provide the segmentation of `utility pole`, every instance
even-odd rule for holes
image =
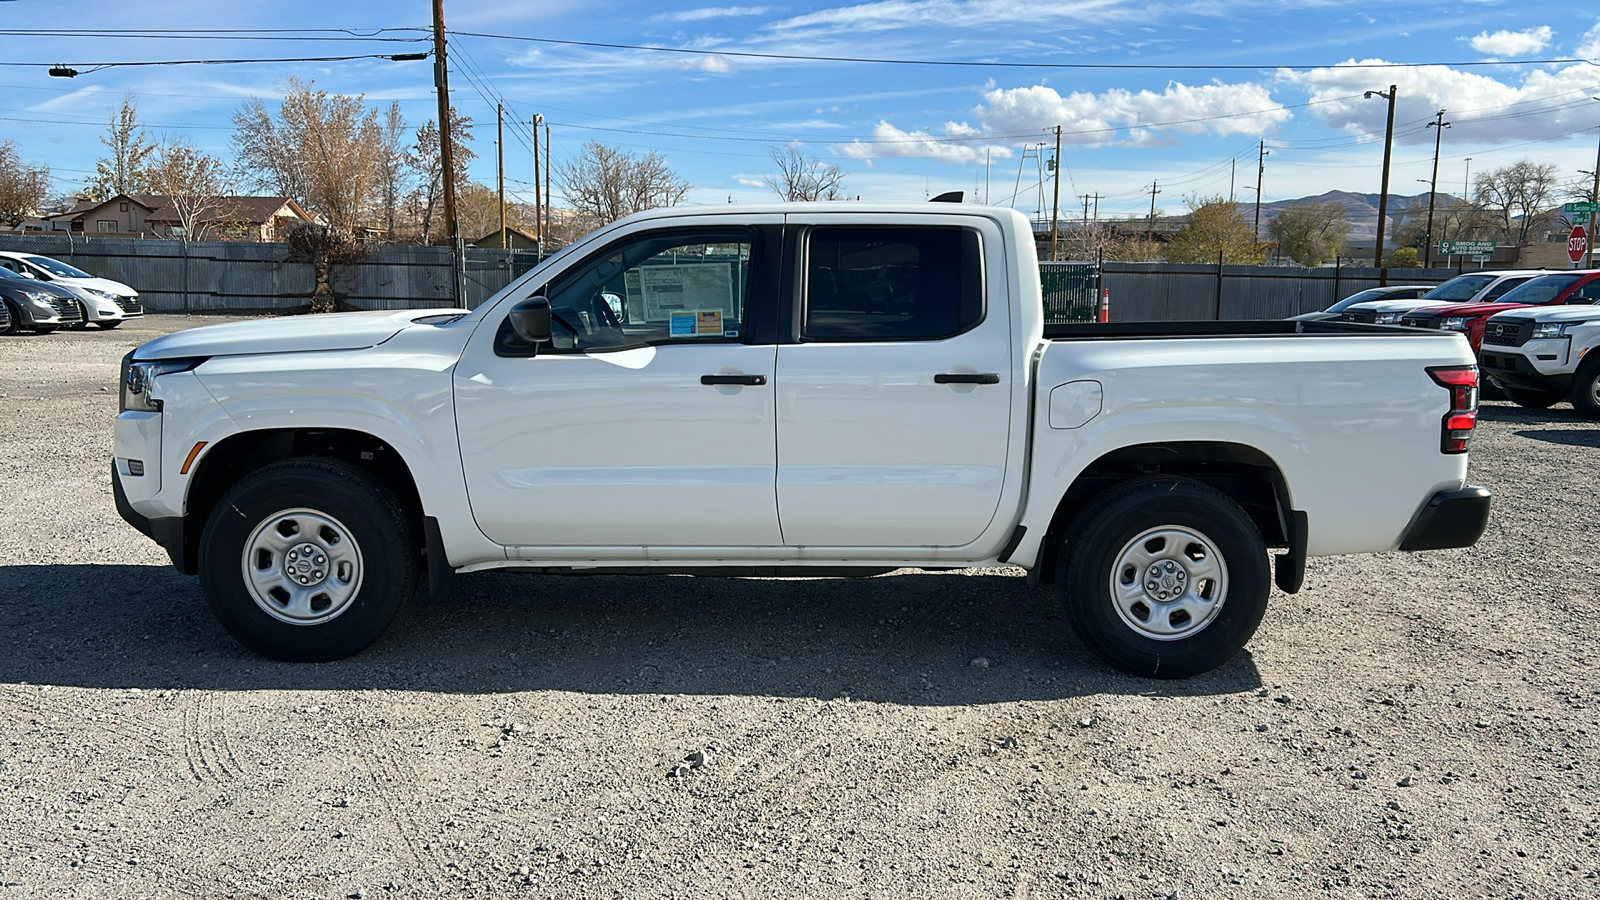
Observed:
[[[532,127],[533,143],[532,147],[533,155],[535,199],[535,234],[537,250],[541,255],[544,251],[543,226],[542,214],[543,202],[541,192],[539,146],[539,127],[543,118],[541,114],[535,114],[532,120]]]
[[[1377,224],[1374,268],[1383,268],[1384,239],[1387,213],[1387,199],[1389,191],[1390,170],[1393,140],[1394,118],[1397,93],[1397,86],[1391,85],[1386,93],[1382,91],[1366,91],[1364,97],[1370,99],[1374,94],[1388,100],[1387,123]]]
[[[1259,230],[1262,184],[1264,173],[1264,159],[1268,152],[1265,148],[1263,138],[1260,142],[1258,161],[1258,181],[1256,190],[1254,232],[1252,241],[1253,245],[1259,243]]]
[[[1059,207],[1059,187],[1061,164],[1061,125],[1056,125],[1055,130],[1055,155],[1053,163],[1054,173],[1054,194],[1052,208],[1051,261],[1058,260]]]
[[[508,236],[506,231],[504,161],[503,112],[503,107],[502,103],[497,103],[497,171],[499,214],[502,251],[508,247]]]
[[[443,0],[432,1],[435,62],[435,81],[438,104],[442,187],[446,235],[450,243],[454,273],[455,302],[464,303],[464,277],[457,222],[450,106],[448,91],[448,71],[443,13]]]
[[[1151,188],[1151,208],[1149,220],[1149,231],[1150,239],[1153,243],[1155,239],[1154,224],[1154,220],[1156,209],[1156,195],[1160,192],[1158,188],[1158,182],[1153,180]]]
[[[550,235],[553,218],[552,212],[553,202],[553,194],[551,188],[551,150],[550,127],[546,119],[545,130],[545,224],[544,235]]]
[[[1431,268],[1431,250],[1433,242],[1433,226],[1436,192],[1438,163],[1443,130],[1451,126],[1451,123],[1443,121],[1444,109],[1439,109],[1434,122],[1428,123],[1426,127],[1435,129],[1436,142],[1430,190],[1429,212],[1427,221],[1424,268]]]
[[[1591,212],[1589,219],[1588,249],[1587,251],[1586,268],[1594,268],[1594,250],[1596,222],[1596,212]],[[1591,200],[1600,202],[1600,138],[1597,138],[1597,151],[1593,185],[1592,186]]]
[[[1235,203],[1236,191],[1235,193],[1236,175],[1237,159],[1235,158],[1230,161],[1230,184],[1229,201],[1230,205]]]

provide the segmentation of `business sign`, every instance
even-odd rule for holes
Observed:
[[[1492,240],[1478,241],[1454,240],[1441,241],[1440,252],[1445,255],[1475,256],[1492,254],[1495,250],[1496,243]]]

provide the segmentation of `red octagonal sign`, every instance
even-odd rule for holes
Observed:
[[[1586,231],[1582,225],[1575,225],[1569,235],[1567,246],[1567,252],[1572,263],[1576,264],[1581,262],[1588,245]]]

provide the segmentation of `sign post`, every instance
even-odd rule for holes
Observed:
[[[1567,253],[1575,269],[1580,265],[1588,245],[1587,233],[1582,225],[1575,225],[1568,237]]]

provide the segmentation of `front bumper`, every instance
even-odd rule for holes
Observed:
[[[1502,385],[1542,391],[1565,392],[1570,389],[1574,376],[1575,363],[1570,362],[1570,342],[1565,338],[1531,341],[1517,348],[1485,343],[1479,353],[1483,371]]]
[[[1459,548],[1473,545],[1482,535],[1487,525],[1491,504],[1490,493],[1486,488],[1470,485],[1459,490],[1437,492],[1421,509],[1404,534],[1399,549],[1403,551],[1420,551]]]
[[[171,517],[151,518],[138,513],[129,501],[122,482],[122,476],[113,460],[112,467],[113,491],[116,508],[120,516],[136,529],[163,547],[177,570],[182,574],[191,575],[197,574],[192,561],[186,557],[185,517]]]

